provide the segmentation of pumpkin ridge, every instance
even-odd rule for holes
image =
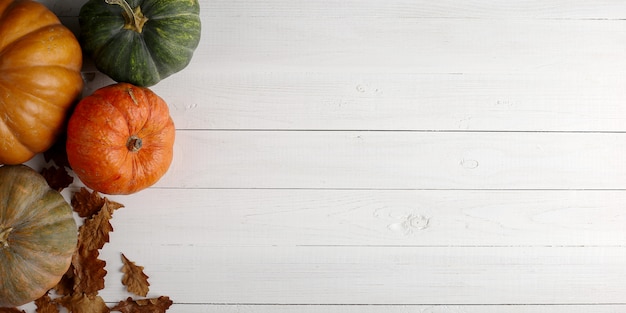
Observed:
[[[2,138],[3,140],[7,140],[6,135],[10,135],[14,139],[14,143],[18,143],[22,147],[27,150],[33,152],[36,150],[36,146],[31,145],[22,138],[17,135],[23,132],[20,125],[16,125],[16,122],[9,116],[14,115],[3,109],[0,110],[5,114],[4,118],[0,119],[0,122],[7,128],[8,132],[3,135]],[[48,125],[44,123],[39,123],[38,125],[54,131],[52,132],[57,133],[60,131],[54,129]],[[4,108],[6,106],[5,103],[0,102],[0,108]],[[33,96],[29,93],[23,93],[30,96]],[[38,99],[43,100],[34,96],[34,98]],[[42,120],[38,118],[39,122]],[[16,90],[20,90],[17,87]],[[37,142],[33,143],[37,145]]]
[[[6,123],[6,119],[2,119],[4,120],[0,120],[0,123],[5,126],[8,131],[2,134],[1,138],[6,141],[7,140],[6,136],[9,135],[13,138],[13,144],[12,149],[17,149],[18,147],[15,147],[15,144],[19,144],[19,146],[25,150],[29,151],[32,153],[34,153],[36,147],[30,145],[21,138],[17,136],[17,126],[12,124]],[[0,127],[0,134],[2,131]]]
[[[157,77],[156,76],[156,81],[160,81],[162,78],[162,74],[155,62],[155,54],[149,46],[147,45],[145,40],[143,36],[139,39],[144,49],[146,50],[150,57],[148,58],[149,64],[150,69],[156,73]]]
[[[128,69],[129,69],[136,74],[141,74],[144,72],[150,72],[148,76],[150,80],[159,81],[163,78],[154,60],[154,54],[147,46],[143,35],[130,30],[121,29],[114,35],[108,38],[105,44],[100,45],[93,54],[98,69],[117,81],[123,80],[121,77],[125,74],[118,73],[119,65],[110,64],[110,60],[105,60],[106,56],[110,57],[110,46],[116,47],[115,42],[122,42],[126,41],[136,43],[138,49],[146,53],[146,57],[141,59],[147,62],[142,72],[137,71],[135,71],[136,66],[133,65],[131,55],[133,51],[130,49],[121,53],[116,55],[113,59],[118,60],[126,60]],[[129,43],[129,47],[133,47],[133,45]],[[142,69],[140,65],[138,69]]]
[[[7,133],[13,138],[11,145],[11,152],[16,153],[19,148],[19,153],[23,155],[16,157],[2,157],[0,154],[0,164],[5,163],[3,164],[19,163],[24,162],[20,160],[22,160],[26,154],[33,154],[34,152],[21,142],[17,136],[13,132],[3,121],[0,121],[3,126],[5,126],[8,131],[9,132],[3,132],[0,126],[0,133],[4,141],[5,142],[10,139],[6,138]],[[0,152],[6,151],[7,149],[1,146],[0,147]]]
[[[101,45],[91,52],[93,54],[93,58],[96,60],[100,58],[101,53],[103,53],[102,50],[119,40],[117,37],[121,31],[123,28],[121,27],[115,31],[118,33],[118,34],[111,36]]]
[[[16,126],[11,123],[6,123],[12,121],[9,114],[5,111],[6,112],[0,112],[5,114],[5,118],[1,119],[0,118],[0,123],[5,126],[8,131],[8,134],[12,136],[14,140],[18,143],[23,147],[29,150],[19,139],[16,134],[17,129],[15,129]],[[7,140],[6,136],[2,136],[3,140]],[[0,108],[4,106],[0,105]]]
[[[19,66],[7,66],[1,61],[5,58],[11,59],[11,53],[22,53],[24,49],[28,49],[40,45],[42,41],[45,42],[53,39],[56,41],[64,40],[63,36],[67,36],[71,35],[75,40],[74,34],[62,24],[52,24],[35,29],[20,37],[0,49],[0,70],[11,69]],[[62,62],[58,60],[51,60],[47,58],[42,59],[46,63],[38,64],[34,62],[42,61],[41,58],[27,56],[25,66],[30,67],[40,65],[57,65]],[[80,62],[76,62],[76,68],[69,68],[73,70],[80,71],[82,64],[82,55]],[[80,52],[80,47],[77,41],[74,45],[76,52]],[[56,34],[50,35],[50,34],[53,30]],[[58,49],[63,51],[64,46]],[[37,38],[37,36],[42,36],[45,38]],[[18,45],[24,45],[22,46],[15,47]],[[69,43],[69,41],[63,43]]]
[[[20,209],[19,212],[2,212],[2,222],[7,226],[13,227],[16,231],[18,229],[19,221],[29,216],[36,215],[31,208],[34,204],[46,194],[49,187],[45,179],[33,170],[24,172],[19,168],[27,166],[19,165],[20,166],[1,167],[3,175],[14,177],[20,174],[18,172],[23,172],[22,175],[7,182],[3,181],[0,190],[0,197],[5,198],[1,206],[5,208]],[[33,183],[31,188],[22,190],[22,185],[30,185],[29,182]],[[16,214],[25,211],[29,214]],[[15,206],[16,202],[20,206]]]
[[[28,66],[28,65],[16,67],[12,67],[8,69],[4,69],[0,70],[0,71],[4,72],[5,71],[18,71],[23,69],[32,68],[59,68],[65,70],[72,71],[72,72],[76,70],[76,68],[68,66],[65,66],[57,64],[52,64],[48,65],[40,65]]]
[[[62,24],[59,23],[57,24],[52,24],[42,25],[41,27],[37,28],[30,29],[29,31],[16,38],[13,41],[9,42],[3,47],[0,50],[4,51],[17,42],[33,34],[46,28],[57,27]],[[0,21],[2,18],[4,17],[0,17]]]
[[[47,267],[45,263],[52,260],[52,258],[57,259],[53,261],[57,264],[68,257],[73,255],[73,253],[62,253],[36,249],[35,247],[21,244],[23,242],[16,240],[12,248],[12,252],[17,256],[30,265],[29,268],[33,266],[41,270],[40,273],[52,275],[65,273],[67,269],[63,263],[63,266],[59,265],[55,267]],[[32,257],[32,255],[36,255],[38,257]]]
[[[126,126],[126,127],[123,131],[118,129],[116,130],[120,133],[124,133],[124,136],[129,138],[134,135],[138,135],[139,131],[146,125],[150,116],[150,112],[146,113],[146,118],[142,121],[140,127],[135,127],[138,131],[135,132],[133,128],[132,130],[129,121],[129,116],[132,116],[131,112],[123,107],[120,107],[119,103],[115,103],[110,101],[106,98],[98,95],[99,99],[116,110],[119,114],[124,122],[122,124]],[[148,98],[143,89],[137,88],[133,88],[129,85],[126,86],[132,88],[128,93],[129,97],[133,98],[133,102],[137,103],[136,97],[133,93],[140,92],[144,98]],[[125,148],[127,145],[127,141],[122,144]]]
[[[53,273],[37,270],[25,265],[30,264],[30,260],[26,258],[15,250],[14,248],[9,248],[5,250],[10,250],[11,254],[3,254],[9,257],[9,259],[1,260],[6,264],[12,264],[13,266],[9,272],[5,272],[3,273],[10,275],[6,281],[2,281],[3,286],[0,290],[0,307],[5,306],[14,306],[17,301],[24,302],[17,305],[21,305],[26,303],[24,299],[28,299],[29,295],[37,293],[40,296],[56,285],[51,283],[45,284],[44,286],[31,284],[26,286],[20,285],[16,285],[17,282],[31,282],[50,281],[55,275]],[[4,294],[5,290],[12,294],[17,292],[20,294],[12,296]],[[13,286],[5,289],[7,283]],[[19,274],[20,276],[17,280],[14,274]],[[7,277],[6,274],[2,277]]]
[[[67,204],[64,199],[54,196],[54,193],[47,192],[41,196],[37,197],[41,200],[34,202],[32,202],[28,209],[28,210],[30,214],[21,215],[16,217],[20,222],[12,225],[17,235],[22,231],[30,229],[39,229],[59,223],[67,222],[67,218],[62,215],[67,214],[71,214],[71,208]],[[49,210],[34,210],[33,206],[40,207],[45,206]],[[45,204],[41,204],[40,202],[45,202]],[[30,212],[36,211],[33,213]]]
[[[25,270],[20,271],[22,274],[29,277],[28,281],[41,281],[47,279],[44,277],[48,277],[48,280],[58,275],[66,272],[69,267],[69,261],[67,267],[64,271],[53,272],[48,269],[42,267],[40,262],[34,262],[33,258],[27,258],[14,247],[13,246],[12,251],[17,260],[12,264],[15,266],[25,264],[30,266],[21,266]],[[30,291],[39,289],[41,294],[45,292],[56,285],[56,283],[49,283],[48,285],[40,286],[30,286],[31,290]]]
[[[36,22],[41,24],[39,28],[42,28],[51,25],[59,25],[61,23],[57,16],[48,10],[45,6],[40,3],[33,1],[32,2],[26,1],[20,2],[14,1],[10,3],[0,11],[0,29],[5,28],[8,24],[10,28],[12,20],[8,17],[15,13],[16,7],[18,11],[20,6],[29,9],[30,12],[39,14]],[[25,35],[31,32],[30,30],[26,33],[10,36],[13,37],[11,41],[5,41],[0,47],[1,51],[8,44],[21,39]],[[34,28],[32,24],[27,28]],[[22,12],[16,12],[19,14]]]
[[[15,273],[14,268],[0,267],[0,276],[4,278],[9,278],[2,282],[2,288],[0,288],[0,307],[9,306],[15,306],[16,302],[27,297],[26,290],[23,286],[18,285],[20,280],[18,279],[12,279]],[[16,263],[15,256],[10,248],[0,248],[0,260],[1,264],[12,264]]]
[[[180,45],[179,43],[176,43],[174,39],[166,38],[165,38],[161,36],[152,29],[151,28],[147,28],[144,32],[145,32],[144,37],[149,33],[153,33],[155,37],[159,39],[159,43],[162,45],[163,42],[167,42],[169,47],[175,47],[182,48],[191,53],[193,53],[194,52],[197,45],[189,46]]]
[[[9,5],[4,8],[0,15],[0,19],[2,19],[10,14],[15,8],[16,7],[23,4],[17,1],[12,1],[14,2],[9,3]],[[39,3],[36,3],[39,8],[40,9],[43,5]],[[45,13],[45,10],[41,10],[40,14],[43,13]],[[55,14],[55,16],[54,17],[58,19]]]
[[[46,249],[37,249],[44,246],[42,245],[28,244],[32,242],[27,239],[21,239],[20,234],[16,234],[16,238],[13,242],[13,252],[31,263],[34,262],[38,264],[38,267],[49,273],[53,272],[57,274],[64,273],[67,269],[64,265],[55,267],[45,267],[46,263],[52,261],[56,264],[63,264],[63,261],[68,257],[73,255],[73,253],[66,253],[62,251],[58,251]],[[63,223],[58,223],[54,224],[50,224],[49,226],[57,225],[64,226]],[[31,257],[27,258],[23,255],[35,255],[38,257]],[[71,246],[76,247],[78,241],[74,241]],[[70,243],[66,243],[68,246]],[[66,246],[61,248],[67,248]]]
[[[66,105],[60,104],[55,101],[51,101],[40,96],[34,94],[18,85],[11,85],[11,89],[14,90],[18,90],[22,92],[22,94],[27,95],[44,103],[47,103],[52,105],[55,107],[60,108],[62,108],[60,109],[69,107]],[[71,71],[72,69],[66,67],[58,66],[51,66],[41,65],[35,67],[45,68],[49,68],[54,67],[66,69]],[[21,68],[13,68],[10,70],[18,70]],[[1,82],[2,78],[0,78]],[[27,67],[22,67],[25,68]]]

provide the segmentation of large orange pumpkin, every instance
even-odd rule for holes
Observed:
[[[119,83],[98,89],[93,94],[82,99],[75,108],[68,125],[66,149],[70,166],[81,181],[88,187],[105,194],[129,194],[134,193],[154,184],[166,173],[172,160],[175,129],[167,105],[163,99],[147,88],[125,83]]]
[[[19,164],[31,159],[35,154],[45,151],[56,141],[58,134],[64,129],[68,110],[82,91],[83,81],[80,72],[82,64],[82,55],[80,46],[73,33],[61,24],[57,16],[41,4],[30,0],[0,0],[0,164]]]
[[[0,169],[0,307],[9,307],[21,305],[39,298],[58,283],[69,267],[76,248],[78,235],[72,209],[59,192],[50,188],[43,176],[25,165],[4,165]]]

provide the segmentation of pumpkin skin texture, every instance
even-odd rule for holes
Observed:
[[[199,4],[197,0],[91,0],[82,6],[79,15],[79,23],[81,27],[80,41],[86,54],[92,57],[97,68],[117,82],[126,82],[139,86],[148,87],[154,85],[163,79],[185,68],[191,60],[194,51],[200,41],[201,25],[199,14]]]
[[[45,180],[39,173],[24,165],[4,165],[0,169],[0,307],[10,307],[22,305],[39,298],[58,283],[69,267],[76,248],[78,235],[72,209],[59,192],[50,188]]]
[[[82,64],[82,53],[80,45],[72,32],[62,25],[56,15],[41,4],[30,0],[0,0],[0,164],[19,164],[31,159],[34,155],[50,148],[64,128],[69,110],[83,89],[83,80],[80,72]]]
[[[68,126],[66,149],[70,166],[81,181],[88,187],[105,194],[131,194],[153,185],[166,173],[172,160],[175,135],[174,124],[170,116],[167,103],[148,88],[136,86],[126,83],[118,83],[97,89],[92,95],[81,99],[70,119]]]

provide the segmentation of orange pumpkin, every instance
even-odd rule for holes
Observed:
[[[64,128],[68,111],[83,89],[83,82],[80,71],[82,64],[82,54],[80,46],[73,33],[61,24],[57,16],[41,4],[30,0],[0,0],[0,164],[19,164],[31,159],[35,154],[45,151],[56,141],[58,135]]]
[[[71,167],[80,180],[88,187],[105,194],[131,194],[153,185],[166,173],[172,160],[175,129],[166,102],[148,88],[135,86],[127,83],[119,83],[98,89],[93,94],[82,99],[78,104],[69,121],[66,146],[68,158]]]

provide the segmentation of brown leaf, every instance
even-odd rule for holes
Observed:
[[[25,311],[17,309],[18,308],[6,308],[0,307],[0,313],[26,313]]]
[[[73,183],[74,177],[70,176],[64,167],[60,167],[50,166],[42,169],[40,173],[46,180],[51,188],[60,192],[71,184]]]
[[[79,229],[79,249],[90,250],[95,250],[102,249],[105,243],[109,242],[109,233],[113,231],[113,228],[110,222],[113,212],[107,203],[107,199],[105,198],[104,204],[98,212],[90,218],[85,220],[83,225]]]
[[[36,306],[36,313],[59,313],[59,310],[56,303],[54,302],[48,294],[45,294],[45,295],[34,301],[34,302]]]
[[[97,295],[98,291],[104,288],[104,278],[108,272],[105,269],[106,262],[99,259],[99,249],[102,249],[105,243],[109,242],[109,233],[114,230],[110,222],[114,210],[124,206],[100,196],[97,192],[89,192],[86,188],[82,188],[79,192],[75,193],[72,199],[72,204],[79,215],[89,216],[79,228],[78,243],[77,251],[74,255],[72,260],[73,272],[73,293],[84,293],[91,296]],[[71,279],[71,275],[66,275],[66,278]]]
[[[60,304],[64,306],[70,313],[107,313],[111,311],[107,306],[103,299],[99,296],[95,295],[89,295],[78,293],[70,296],[65,296],[57,300]]]
[[[81,250],[79,247],[79,251],[73,256],[72,265],[74,268],[74,279],[73,294],[79,294],[96,295],[98,291],[104,288],[105,284],[104,278],[108,272],[105,269],[106,262],[102,260],[98,259],[99,254],[98,250]]]
[[[162,297],[149,299],[135,300],[129,297],[126,301],[121,301],[115,306],[110,310],[114,311],[118,311],[124,313],[161,313],[166,312],[173,303],[168,296],[164,296],[160,296]]]
[[[99,211],[108,202],[108,206],[114,211],[120,208],[125,207],[120,203],[118,203],[101,196],[97,191],[90,192],[87,188],[81,187],[81,189],[72,196],[71,203],[73,208],[75,212],[77,212],[80,217],[87,218],[91,217]]]
[[[100,210],[105,203],[104,197],[103,199],[97,191],[90,192],[86,188],[82,187],[79,191],[74,193],[72,197],[71,202],[73,208],[75,212],[77,212],[79,216],[83,218],[90,217]]]
[[[148,294],[150,285],[148,281],[148,277],[143,271],[144,267],[136,265],[135,263],[127,259],[125,255],[121,254],[122,259],[123,263],[122,271],[124,274],[122,278],[122,284],[127,287],[128,291],[137,295],[144,297]]]

